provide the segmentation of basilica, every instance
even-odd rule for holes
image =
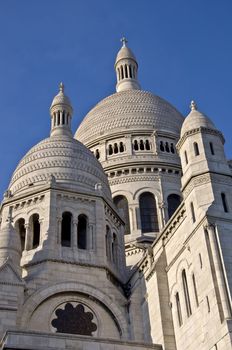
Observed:
[[[232,350],[232,164],[225,157],[223,135],[209,118],[199,110],[196,103],[192,100],[188,116],[184,118],[178,110],[164,99],[141,89],[138,78],[138,64],[124,37],[115,61],[116,92],[100,101],[84,118],[73,136],[71,129],[73,109],[62,82],[50,108],[51,135],[31,148],[16,167],[0,208],[0,349],[63,350]]]

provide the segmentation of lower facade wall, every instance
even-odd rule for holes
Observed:
[[[112,339],[103,339],[90,337],[78,336],[63,334],[54,334],[34,332],[12,331],[8,331],[5,335],[0,345],[1,350],[5,349],[38,350],[63,350],[67,349],[90,350],[158,350],[162,350],[162,346],[158,345],[152,345],[133,342],[110,340]]]

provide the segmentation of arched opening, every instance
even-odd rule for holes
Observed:
[[[178,321],[180,327],[183,323],[181,308],[179,295],[178,291],[175,296],[176,301],[176,305],[178,320]]]
[[[141,227],[142,233],[152,232],[156,232],[159,230],[157,213],[156,202],[153,194],[149,192],[145,192],[140,195],[139,202],[140,209]]]
[[[134,149],[136,152],[139,148],[138,145],[138,141],[136,140],[134,140]]]
[[[150,150],[150,145],[149,140],[146,140],[145,142],[145,146],[146,150]]]
[[[122,195],[118,195],[120,196],[117,196],[113,199],[114,203],[118,210],[121,216],[125,223],[125,235],[130,234],[130,228],[129,215],[129,211],[128,202],[126,197]]]
[[[125,78],[129,78],[128,77],[127,65],[124,66],[125,70]]]
[[[65,125],[65,112],[63,110],[62,115],[62,125]]]
[[[186,308],[188,318],[191,314],[192,314],[190,300],[188,287],[186,273],[184,269],[182,272],[182,281],[184,293]]]
[[[165,151],[169,153],[170,151],[169,147],[169,143],[167,141],[165,144]]]
[[[193,143],[194,148],[194,152],[195,156],[198,156],[200,154],[199,151],[198,143],[196,142]]]
[[[124,79],[124,75],[123,66],[120,67],[121,71],[121,78]]]
[[[167,197],[168,209],[168,218],[170,219],[171,217],[174,213],[180,204],[181,202],[181,197],[179,195],[175,194],[171,194]]]
[[[96,149],[96,154],[95,155],[98,160],[100,157],[100,153],[98,149]]]
[[[213,144],[212,142],[209,143],[210,147],[210,150],[212,155],[215,155]]]
[[[105,241],[106,249],[106,256],[108,260],[111,260],[111,256],[110,241],[111,234],[109,226],[107,224],[106,229]]]
[[[26,235],[25,220],[23,218],[19,218],[21,219],[18,219],[15,225],[16,230],[18,233],[20,237],[21,247],[22,251],[25,250],[25,241]]]
[[[31,221],[32,227],[32,234],[33,238],[32,243],[32,248],[34,249],[38,247],[40,242],[40,228],[39,215],[37,214],[33,214],[32,217],[32,223]]]
[[[170,146],[171,153],[173,153],[174,155],[175,151],[174,144],[172,142]]]
[[[195,212],[194,206],[192,202],[191,201],[190,206],[192,219],[193,223],[196,221]]]
[[[140,150],[144,150],[144,141],[142,140],[140,140]]]
[[[70,247],[71,245],[71,234],[72,218],[72,214],[69,212],[64,212],[62,215],[61,233],[61,245],[65,247]]]
[[[78,233],[77,231],[78,237],[77,236],[78,247],[80,249],[87,249],[87,218],[86,216],[81,214],[81,215],[78,216],[78,229],[77,227]]]
[[[224,212],[228,213],[229,209],[228,211],[228,206],[226,197],[225,193],[221,193],[221,197],[223,206]]]
[[[129,77],[132,78],[132,72],[131,65],[129,65]]]
[[[186,166],[188,163],[188,158],[187,153],[188,152],[184,151],[185,160]]]
[[[117,143],[114,143],[114,153],[117,154],[118,152],[118,147]]]
[[[165,149],[164,150],[164,146],[163,141],[160,141],[160,149],[163,153]]]
[[[113,153],[113,149],[111,143],[109,146],[109,155],[112,155]]]
[[[112,242],[112,259],[114,264],[117,265],[118,263],[118,242],[117,237],[115,233],[113,233]]]
[[[119,150],[121,153],[124,152],[124,147],[123,142],[120,142],[119,146]]]

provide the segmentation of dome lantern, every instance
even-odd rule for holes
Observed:
[[[137,90],[141,88],[137,79],[138,64],[135,57],[133,53],[127,46],[127,41],[125,37],[121,38],[122,46],[117,55],[115,63],[115,67],[117,79],[116,91],[118,92],[124,90],[135,89]]]
[[[72,136],[71,127],[71,121],[73,109],[72,108],[71,103],[69,99],[64,93],[64,84],[61,82],[59,86],[59,93],[55,96],[53,100],[50,108],[51,122],[51,136],[56,135],[65,135]]]

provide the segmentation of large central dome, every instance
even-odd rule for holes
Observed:
[[[95,106],[86,116],[80,125],[75,135],[76,138],[88,145],[91,141],[95,141],[104,135],[109,133],[112,135],[119,132],[123,129],[130,130],[149,130],[147,129],[171,132],[176,135],[180,134],[180,129],[183,122],[183,117],[173,106],[163,99],[148,92],[133,89],[118,92],[104,99]]]

